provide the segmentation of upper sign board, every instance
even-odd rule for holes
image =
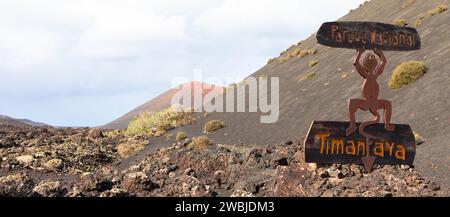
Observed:
[[[323,23],[316,35],[316,39],[320,44],[333,47],[354,49],[359,48],[372,49],[376,48],[380,50],[390,51],[407,51],[420,49],[421,43],[419,35],[416,29],[409,27],[402,27],[394,25],[374,22],[328,22]]]

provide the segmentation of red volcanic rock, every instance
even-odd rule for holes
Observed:
[[[278,166],[275,173],[273,180],[273,196],[281,197],[290,196],[308,196],[304,189],[305,181],[310,177],[310,172],[304,168],[298,167]]]

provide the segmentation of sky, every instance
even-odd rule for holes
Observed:
[[[201,72],[202,78],[217,77],[222,85],[239,81],[265,65],[268,58],[278,56],[281,51],[314,33],[323,22],[336,20],[358,6],[363,0],[196,0],[189,1],[175,0],[19,0],[0,0],[0,114],[42,122],[57,126],[97,126],[106,124],[172,87],[176,78],[183,77],[194,81],[195,72]]]

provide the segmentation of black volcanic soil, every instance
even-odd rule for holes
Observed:
[[[117,153],[117,145],[128,139],[121,133],[110,136],[102,130],[82,128],[78,129],[33,127],[0,126],[0,196],[38,196],[53,197],[100,196],[105,197],[128,196],[321,196],[325,197],[338,196],[448,196],[449,193],[441,189],[439,184],[422,177],[414,168],[407,166],[376,166],[372,173],[364,173],[360,165],[326,165],[306,164],[303,160],[303,149],[299,139],[271,145],[212,144],[204,148],[193,148],[188,146],[190,139],[163,147],[149,144],[141,160],[137,160],[136,155],[123,159]]]
[[[362,78],[355,72],[352,64],[355,54],[354,50],[325,47],[318,44],[313,35],[287,50],[287,54],[298,48],[304,49],[317,49],[318,53],[300,58],[295,57],[285,62],[276,60],[249,76],[258,77],[278,77],[280,81],[280,115],[277,123],[267,124],[260,124],[260,113],[212,113],[205,117],[199,117],[195,124],[182,127],[174,131],[183,131],[192,137],[203,134],[202,125],[209,120],[217,119],[225,121],[226,127],[209,135],[216,143],[229,144],[251,144],[268,145],[304,136],[313,120],[343,121],[348,120],[346,107],[348,98],[361,98]],[[417,149],[415,163],[416,169],[422,172],[425,176],[441,183],[443,188],[450,189],[450,171],[449,150],[450,134],[450,99],[450,77],[448,64],[450,60],[450,9],[433,16],[426,16],[417,28],[422,40],[422,50],[406,52],[384,52],[388,60],[385,71],[378,80],[381,89],[380,98],[390,100],[393,106],[392,123],[411,125],[413,131],[421,135],[425,140]],[[450,0],[412,0],[370,0],[338,20],[345,21],[371,21],[391,23],[398,18],[405,19],[410,27],[414,27],[415,20],[441,4],[450,6]],[[388,89],[387,83],[393,69],[402,62],[411,60],[423,61],[429,70],[422,78],[398,90]],[[120,165],[127,166],[144,158],[145,154],[154,149],[150,148],[145,150],[137,157]],[[163,139],[150,140],[151,147],[171,144]],[[299,81],[301,76],[308,72],[314,72],[316,75],[305,81]],[[358,121],[366,120],[373,117],[365,113],[357,112]],[[308,63],[315,59],[318,64],[310,68]],[[127,126],[123,121],[120,126]]]
[[[308,129],[313,120],[347,121],[347,102],[349,98],[361,98],[361,87],[363,80],[355,71],[352,63],[355,56],[355,50],[326,47],[318,44],[313,35],[287,51],[289,53],[297,48],[306,49],[316,48],[319,53],[301,58],[295,57],[285,62],[276,60],[249,76],[258,77],[280,77],[280,114],[277,122],[269,124],[260,123],[261,113],[240,112],[228,113],[211,113],[206,117],[200,117],[195,124],[185,126],[177,130],[183,131],[192,136],[203,134],[202,126],[206,121],[215,119],[224,120],[226,127],[207,136],[216,142],[226,144],[253,144],[268,145],[306,135]],[[380,98],[390,100],[393,106],[392,123],[409,124],[413,130],[424,138],[425,142],[417,147],[415,162],[416,169],[420,171],[426,176],[441,183],[445,189],[450,189],[450,148],[450,112],[450,76],[448,62],[450,62],[450,9],[439,14],[425,17],[417,28],[422,40],[422,50],[406,52],[384,52],[388,59],[385,71],[378,79],[380,87]],[[442,4],[450,6],[450,1],[442,0],[416,1],[404,8],[405,0],[372,0],[357,9],[351,11],[339,20],[346,21],[372,21],[390,23],[397,18],[404,18],[413,28],[415,19]],[[387,83],[394,68],[401,63],[410,60],[424,61],[429,71],[420,79],[398,90],[389,89]],[[358,121],[373,119],[370,114],[359,111],[356,116]],[[305,72],[314,72],[316,76],[304,81],[298,81]],[[313,59],[319,62],[313,67],[309,67],[308,63]],[[341,77],[344,72],[348,77]]]

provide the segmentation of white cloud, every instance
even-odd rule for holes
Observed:
[[[290,0],[279,1],[259,0],[198,0],[192,1],[170,0],[67,0],[63,1],[47,0],[0,0],[0,114],[29,118],[61,125],[73,123],[80,125],[83,121],[91,125],[102,124],[117,117],[118,113],[125,113],[139,101],[143,102],[170,87],[174,76],[191,76],[195,68],[201,68],[206,76],[243,78],[261,67],[269,57],[278,55],[281,50],[313,33],[321,22],[337,19],[359,4],[362,0],[329,1],[323,0],[308,1]],[[63,112],[65,105],[69,110],[78,113],[76,123],[72,120],[75,116]],[[108,110],[108,104],[115,105],[114,112]],[[78,101],[69,99],[84,99],[82,104]],[[98,113],[103,114],[96,118]]]
[[[0,64],[2,70],[7,71],[23,70],[25,68],[47,63],[50,60],[55,58],[61,47],[61,42],[57,35],[52,32],[42,29],[38,29],[26,28],[22,29],[18,28],[13,29],[11,28],[3,28],[0,32],[0,57],[2,64]]]
[[[237,32],[243,32],[251,34],[259,34],[261,33],[278,35],[289,33],[303,33],[307,28],[320,23],[322,19],[333,18],[343,14],[342,11],[349,10],[355,3],[361,1],[337,1],[321,0],[309,1],[287,0],[283,1],[263,0],[225,0],[218,6],[209,8],[201,13],[195,21],[195,25],[200,28],[214,34],[222,34],[231,35]]]
[[[185,26],[184,17],[180,16],[165,16],[156,14],[152,8],[126,5],[107,3],[108,7],[104,8],[100,5],[91,16],[92,20],[87,29],[82,32],[78,41],[73,50],[81,56],[92,58],[122,58],[138,56],[143,54],[146,49],[150,49],[158,43],[167,42],[171,42],[183,39],[185,32]]]

